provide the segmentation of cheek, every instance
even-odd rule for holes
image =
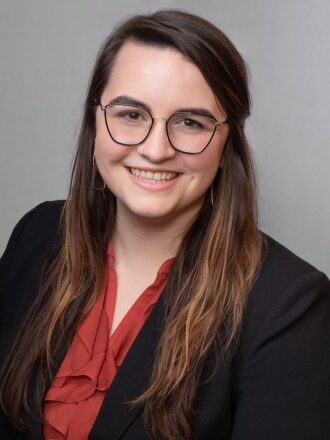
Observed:
[[[99,116],[96,121],[96,127],[95,150],[95,158],[100,170],[108,165],[119,162],[127,156],[128,152],[127,147],[118,144],[113,141],[110,136],[105,125],[104,120]]]
[[[217,172],[219,168],[222,154],[222,148],[216,149],[205,150],[201,155],[197,156],[187,157],[186,162],[187,167],[190,171],[192,177],[196,177],[200,181],[211,183]]]
[[[100,171],[105,170],[114,165],[118,164],[126,158],[129,153],[126,147],[119,145],[110,140],[104,142],[96,137],[95,146],[95,159],[97,164]]]

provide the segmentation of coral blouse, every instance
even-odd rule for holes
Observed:
[[[113,248],[110,243],[108,248],[106,274],[102,289],[95,305],[78,327],[71,344],[45,396],[43,409],[44,419],[43,433],[46,440],[86,440],[94,423],[108,389],[129,349],[151,311],[165,285],[168,272],[174,258],[166,260],[159,269],[155,280],[137,299],[109,338],[114,311],[116,298],[116,277]]]

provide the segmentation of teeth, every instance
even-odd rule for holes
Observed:
[[[177,173],[163,172],[164,173],[158,172],[154,172],[148,171],[132,168],[130,168],[130,172],[136,176],[147,180],[151,180],[159,182],[174,179],[177,175]]]

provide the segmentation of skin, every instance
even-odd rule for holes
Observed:
[[[161,263],[168,258],[174,256],[180,241],[180,237],[197,213],[220,165],[223,150],[228,134],[228,124],[218,127],[210,144],[201,154],[195,155],[184,154],[173,149],[168,140],[163,119],[157,120],[148,138],[140,146],[130,147],[117,144],[110,137],[106,127],[102,110],[98,107],[96,114],[95,160],[99,171],[107,187],[111,189],[117,200],[117,214],[115,230],[112,240],[116,257],[117,283],[117,302],[114,319],[113,330],[137,297],[153,280]],[[226,115],[217,102],[212,91],[197,67],[177,51],[170,48],[158,48],[139,45],[135,42],[127,41],[119,52],[108,82],[101,97],[103,107],[117,96],[127,95],[145,103],[150,107],[153,116],[167,118],[178,109],[188,107],[202,107],[208,109],[218,121],[226,120]],[[172,186],[166,189],[158,190],[141,186],[133,180],[129,171],[130,167],[147,170],[160,171],[171,171],[179,174]]]

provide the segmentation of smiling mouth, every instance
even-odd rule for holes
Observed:
[[[129,168],[130,173],[144,181],[149,182],[160,183],[169,181],[175,179],[178,175],[180,173],[164,172],[154,172],[147,170],[143,170],[135,168]]]

